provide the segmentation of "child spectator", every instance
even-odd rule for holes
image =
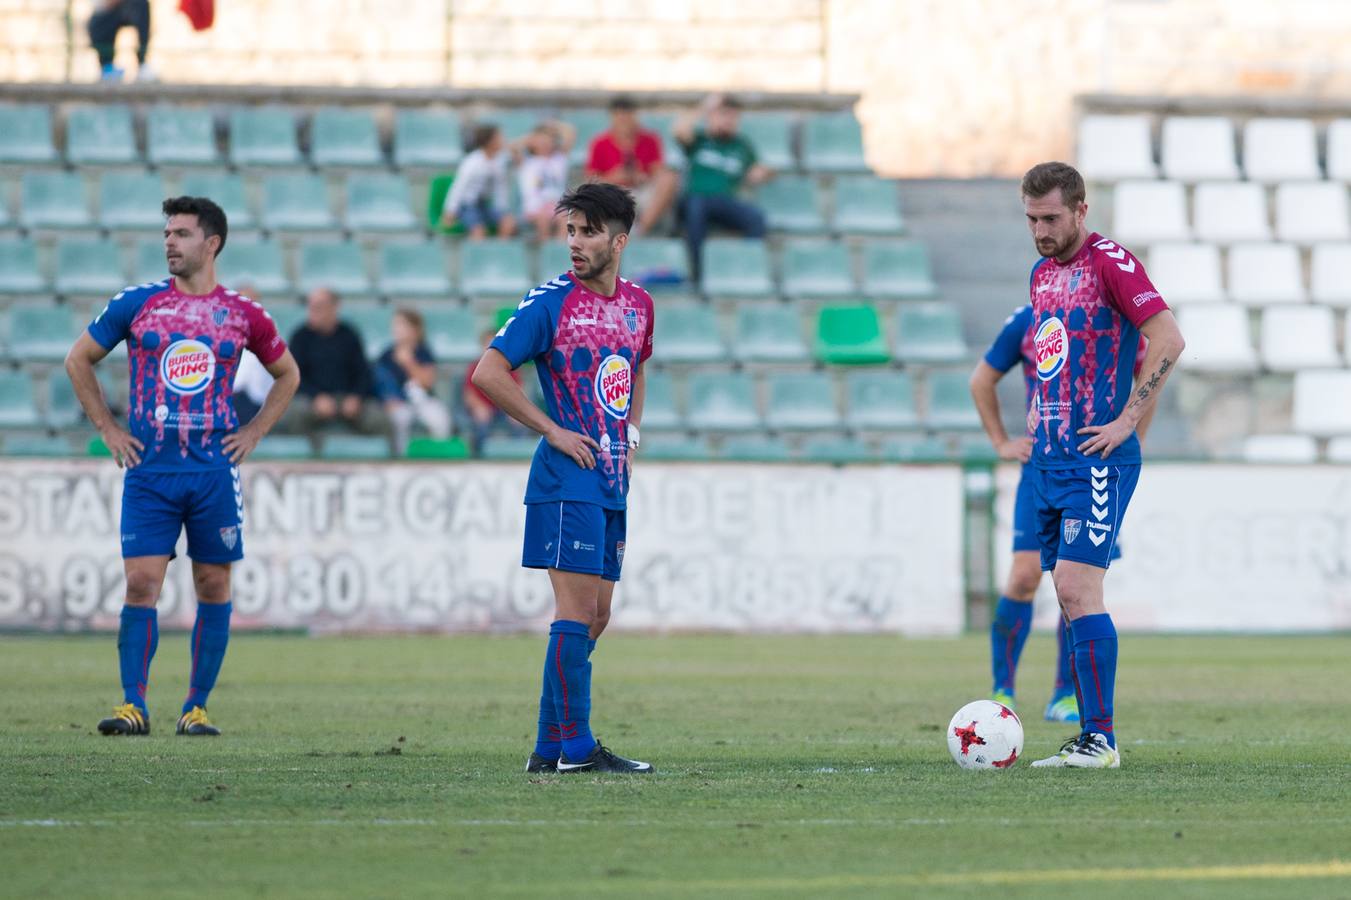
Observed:
[[[533,225],[538,241],[565,237],[567,222],[556,214],[555,205],[566,190],[569,165],[569,154],[575,141],[576,131],[571,125],[558,121],[548,121],[540,124],[520,142],[523,152],[518,173],[523,218]]]
[[[401,308],[394,313],[391,328],[393,344],[384,351],[375,364],[375,388],[392,425],[395,455],[404,455],[413,425],[421,422],[433,438],[443,439],[450,437],[451,417],[448,407],[433,396],[437,372],[434,358],[426,342],[423,317],[415,309]]]
[[[510,157],[503,134],[496,125],[484,124],[475,128],[472,150],[460,164],[443,206],[442,221],[447,228],[459,224],[465,228],[470,239],[483,240],[491,226],[500,237],[512,237],[516,231],[516,220],[512,215],[509,176]]]

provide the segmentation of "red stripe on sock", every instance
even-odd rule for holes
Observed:
[[[148,618],[146,626],[147,630],[143,654],[142,671],[142,677],[141,681],[138,685],[138,691],[142,700],[144,700],[146,692],[148,680],[148,669],[152,635],[152,620]]]
[[[565,637],[562,633],[559,633],[556,648],[556,667],[562,688],[563,698],[563,714],[562,718],[565,720],[569,718],[569,704],[567,684],[561,661],[561,653]]]
[[[200,642],[202,630],[202,622],[199,616],[195,626],[194,633],[192,653],[192,662],[190,672],[190,696],[195,682],[196,670],[198,665],[199,657]]]
[[[1089,641],[1090,664],[1099,705],[1098,709],[1099,713],[1105,713],[1105,704],[1103,700],[1100,682],[1099,680],[1094,647],[1095,642]],[[1106,723],[1104,727],[1104,731],[1111,732],[1111,722],[1100,717],[1097,721]]]

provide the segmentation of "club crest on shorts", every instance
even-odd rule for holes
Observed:
[[[626,307],[623,311],[623,318],[626,326],[631,334],[636,334],[638,329],[638,316],[636,308]]]
[[[1079,535],[1082,529],[1083,520],[1077,519],[1067,519],[1063,520],[1063,533],[1064,539],[1067,544],[1072,544]]]
[[[617,562],[622,565],[625,554],[625,541],[618,541],[616,544],[616,552]]]
[[[228,550],[233,550],[236,546],[238,539],[238,526],[220,527],[219,532],[222,542]]]

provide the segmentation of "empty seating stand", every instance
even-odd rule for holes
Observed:
[[[1079,128],[1078,166],[1084,177],[1091,181],[1112,182],[1129,179],[1151,179],[1157,177],[1157,168],[1153,159],[1149,118],[1136,115],[1088,115],[1081,120]]]

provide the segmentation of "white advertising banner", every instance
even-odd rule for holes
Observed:
[[[1105,582],[1107,607],[1119,629],[1142,631],[1318,631],[1351,629],[1351,467],[1146,463],[1120,530],[1121,559],[1113,563]],[[996,578],[1004,578],[1010,557],[1012,510],[1019,469],[1008,465],[997,472]],[[1047,629],[1055,622],[1056,605],[1050,577],[1044,577],[1038,597],[1036,624]]]
[[[651,464],[640,464],[630,498],[627,550],[611,628],[739,631],[957,633],[964,625],[962,590],[962,488],[959,468],[916,466],[852,467]],[[368,630],[488,631],[539,628],[552,618],[552,598],[546,573],[520,568],[526,464],[423,464],[357,465],[257,462],[244,465],[245,559],[234,568],[235,623],[242,627],[309,628],[321,631]],[[0,627],[69,630],[116,627],[124,590],[119,545],[122,473],[105,460],[30,461],[0,460]],[[190,566],[181,540],[159,605],[162,624],[188,626],[194,614]]]

